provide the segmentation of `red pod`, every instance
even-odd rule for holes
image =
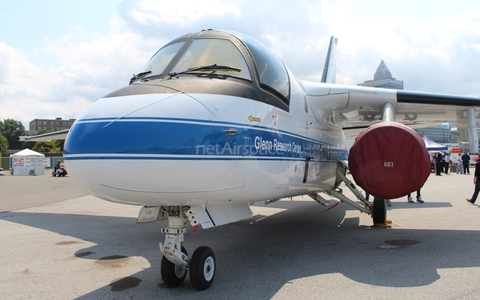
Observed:
[[[356,139],[350,150],[348,162],[350,171],[356,183],[367,192],[376,197],[391,199],[402,197],[421,188],[430,175],[431,167],[430,157],[421,136],[412,129],[402,124],[394,122],[385,122],[373,125],[361,133]]]

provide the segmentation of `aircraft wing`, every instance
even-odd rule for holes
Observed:
[[[69,129],[65,129],[67,130],[62,130],[54,132],[47,133],[33,136],[23,136],[19,137],[19,140],[22,141],[44,142],[45,142],[53,140],[65,140],[67,135],[69,131]]]
[[[458,128],[468,128],[468,114],[471,114],[471,121],[480,118],[480,97],[451,95],[400,90],[395,90],[349,86],[345,92],[332,87],[331,93],[333,91],[344,93],[347,107],[338,109],[339,118],[342,123],[342,127],[345,131],[347,136],[357,135],[361,131],[376,123],[381,123],[384,119],[384,108],[386,103],[392,104],[394,109],[395,121],[413,128],[427,127],[447,122],[458,122]],[[476,126],[474,124],[469,127]],[[459,134],[463,135],[460,131]]]

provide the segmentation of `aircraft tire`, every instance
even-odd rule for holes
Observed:
[[[213,282],[215,274],[215,258],[213,250],[208,247],[203,246],[196,249],[191,259],[190,264],[190,280],[193,287],[198,290],[204,290],[210,287]]]
[[[187,274],[187,269],[180,268],[173,263],[168,260],[164,255],[161,263],[161,276],[164,283],[169,287],[176,287],[182,284]],[[186,250],[182,245],[182,253],[187,254]]]
[[[374,199],[372,216],[374,225],[381,224],[385,224],[387,219],[387,213],[386,200],[384,199],[375,197]]]

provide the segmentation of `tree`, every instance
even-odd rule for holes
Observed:
[[[9,146],[7,139],[0,133],[0,154],[5,153]]]
[[[18,142],[18,137],[21,136],[27,135],[25,128],[21,122],[22,121],[18,121],[11,119],[5,119],[2,123],[0,120],[0,134],[4,136],[7,139],[10,149],[24,149],[22,142]]]

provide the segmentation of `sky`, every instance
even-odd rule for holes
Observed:
[[[148,0],[41,0],[0,0],[0,120],[12,119],[21,121],[28,131],[29,122],[36,118],[76,118],[94,101],[115,90],[126,86],[134,73],[138,73],[154,53],[168,42],[184,34],[210,28],[238,31],[257,39],[277,54],[299,80],[320,81],[330,36],[334,35],[339,39],[337,47],[337,83],[353,85],[372,79],[378,65],[383,59],[395,78],[404,81],[405,90],[476,96],[480,95],[480,0],[468,0],[414,0],[393,1],[385,0],[298,0],[294,1],[262,0],[184,0],[170,1]]]

